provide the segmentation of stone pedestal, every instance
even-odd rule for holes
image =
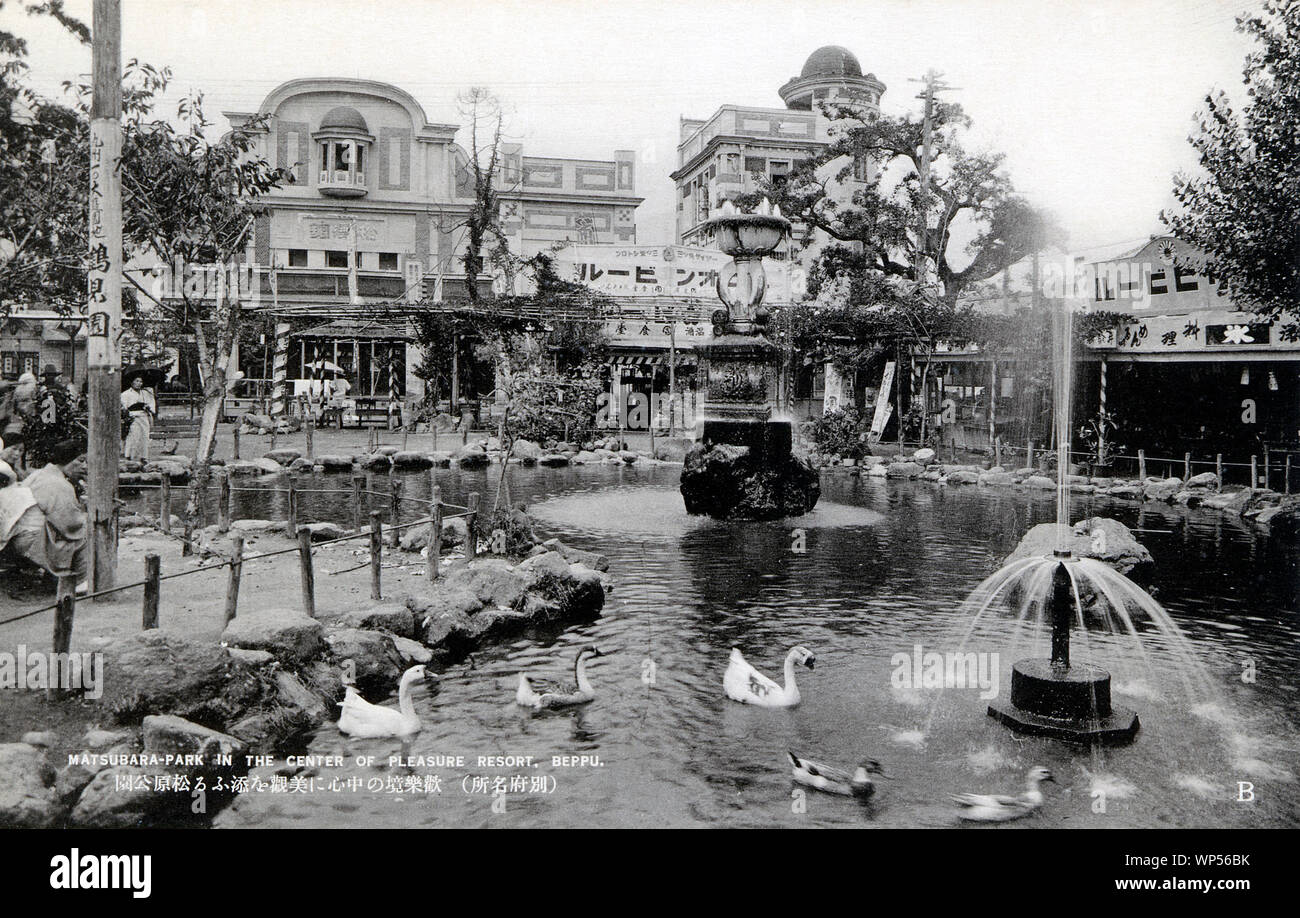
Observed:
[[[791,428],[787,421],[705,420],[702,441],[685,457],[680,488],[688,513],[727,519],[768,520],[802,515],[812,510],[820,495],[819,474],[807,459],[790,454]]]
[[[1018,732],[1052,737],[1078,743],[1110,745],[1130,742],[1140,727],[1137,714],[1131,710],[1112,705],[1110,688],[1111,676],[1103,669],[1088,664],[1054,665],[1050,659],[1034,658],[1019,661],[1013,665],[1010,703],[998,701],[989,705],[988,714]]]

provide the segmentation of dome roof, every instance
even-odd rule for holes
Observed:
[[[819,48],[809,56],[802,69],[801,78],[825,75],[862,77],[862,69],[856,57],[848,50],[839,46],[830,45]]]
[[[329,110],[323,117],[320,124],[320,130],[339,129],[368,133],[368,127],[362,115],[354,108],[347,106],[338,106]]]

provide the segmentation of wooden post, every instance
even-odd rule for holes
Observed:
[[[240,425],[237,423],[232,432],[233,447],[233,453],[232,458],[237,460],[240,459],[240,439],[241,435],[240,430]]]
[[[288,477],[287,512],[286,535],[291,539],[297,538],[298,529],[297,524],[297,508],[296,473],[289,472]]]
[[[184,521],[182,556],[187,557],[193,555],[193,529],[194,523],[193,518],[187,514]]]
[[[1185,452],[1184,461],[1184,484],[1191,476],[1191,452]]]
[[[1215,469],[1218,480],[1216,487],[1216,491],[1221,491],[1223,480],[1223,458],[1221,453],[1216,454]]]
[[[218,474],[219,493],[218,504],[218,528],[221,533],[229,532],[231,520],[231,506],[232,492],[229,474],[223,469]]]
[[[358,470],[354,469],[352,478],[353,528],[354,532],[360,532],[362,527],[363,501],[363,491],[365,480],[364,474]]]
[[[1285,456],[1284,473],[1285,477],[1284,488],[1284,493],[1288,495],[1291,493],[1291,454],[1289,453]]]
[[[53,653],[65,655],[69,652],[75,612],[75,596],[77,579],[76,575],[63,575],[58,577],[56,599],[57,605],[53,636]],[[46,691],[56,697],[62,696],[62,687],[58,684],[57,673]]]
[[[1252,454],[1250,464],[1250,487],[1252,490],[1258,486],[1257,456]]]
[[[466,518],[467,530],[465,554],[467,560],[473,560],[477,554],[477,525],[480,496],[479,492],[473,492],[469,495],[468,504],[468,514]]]
[[[429,582],[436,580],[439,574],[442,522],[441,493],[439,486],[433,485],[431,491],[431,519],[429,535],[426,547],[426,574]],[[431,480],[435,477],[431,469]]]
[[[88,430],[86,487],[91,559],[90,583],[95,594],[112,588],[116,580],[117,552],[111,523],[116,502],[121,449],[121,291],[123,264],[121,170],[121,44],[119,0],[94,0],[92,17],[92,97],[90,103],[89,144],[87,314],[87,386]],[[106,594],[95,601],[110,599]]]
[[[314,429],[315,425],[314,420],[304,398],[304,404],[303,413],[306,438],[306,458],[310,460],[314,460]]]
[[[171,487],[170,476],[164,472],[160,479],[160,500],[159,523],[164,533],[171,534]]]
[[[1147,472],[1145,452],[1142,448],[1138,450],[1139,474],[1139,480],[1144,483],[1146,482]]]
[[[402,481],[390,472],[390,509],[391,545],[395,548],[399,547],[401,535],[400,526]]]
[[[1027,441],[1027,458],[1026,467],[1034,467],[1035,447],[1034,441],[1031,439]]]
[[[155,553],[146,553],[145,558],[145,579],[142,615],[142,630],[149,630],[159,628],[160,572],[160,557]]]
[[[382,511],[375,510],[370,512],[370,559],[371,581],[371,600],[381,600],[382,530]]]
[[[275,426],[272,426],[270,433],[269,447],[271,451],[275,451],[276,447],[277,432]]]
[[[409,425],[403,425],[402,432],[403,430],[402,445],[402,451],[407,451],[409,442]]]
[[[1264,467],[1263,484],[1265,489],[1270,489],[1270,458],[1269,447],[1265,443],[1263,456],[1264,462]]]
[[[468,435],[469,431],[468,428],[462,429],[462,445],[467,445],[468,441]]]
[[[1002,467],[1002,443],[1000,435],[994,437],[994,462],[995,466]]]
[[[232,536],[232,549],[230,569],[224,614],[224,624],[228,625],[236,616],[240,583],[242,572],[243,546],[244,535],[237,531]]]
[[[309,529],[305,528],[297,532],[299,551],[302,597],[304,613],[309,617],[316,618],[314,595],[314,575],[312,558],[311,533]]]

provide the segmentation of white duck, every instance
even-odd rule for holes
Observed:
[[[875,786],[871,778],[872,773],[886,778],[879,761],[865,760],[856,767],[853,772],[800,757],[791,752],[787,752],[792,768],[793,781],[829,793],[866,800],[874,794]]]
[[[567,683],[531,678],[521,672],[516,697],[516,703],[537,710],[585,704],[593,700],[596,694],[587,677],[586,666],[589,661],[605,654],[593,645],[587,645],[580,650],[575,658],[573,682]]]
[[[345,685],[345,699],[338,704],[342,709],[338,724],[339,731],[348,735],[360,737],[407,737],[421,730],[421,723],[411,697],[412,685],[418,680],[427,677],[424,665],[417,665],[406,670],[401,679],[399,689],[399,710],[373,704],[364,700],[353,685]]]
[[[797,663],[813,669],[815,661],[814,653],[802,646],[795,646],[786,656],[784,668],[785,685],[781,686],[759,672],[745,660],[739,649],[732,647],[728,667],[724,675],[724,687],[727,697],[739,702],[766,707],[790,707],[800,703],[801,697],[795,681],[794,667]]]
[[[1037,811],[1042,806],[1044,798],[1039,785],[1044,781],[1056,783],[1050,770],[1042,766],[1035,766],[1028,771],[1026,792],[1017,797],[997,795],[959,794],[951,796],[952,801],[959,807],[958,818],[967,821],[994,822],[1004,822],[1027,816]]]

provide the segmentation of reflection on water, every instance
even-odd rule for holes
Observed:
[[[1162,664],[1158,643],[1145,662],[1129,642],[1096,635],[1088,647],[1115,675],[1114,693],[1141,714],[1142,730],[1132,746],[1091,754],[1048,740],[1015,736],[987,716],[977,690],[936,690],[895,685],[893,655],[958,647],[969,624],[958,610],[971,589],[996,569],[1028,527],[1054,517],[1053,496],[834,476],[823,478],[823,501],[808,517],[772,523],[725,523],[689,517],[681,509],[675,468],[602,467],[511,470],[511,494],[527,503],[542,533],[609,556],[616,585],[601,619],[550,635],[524,637],[447,670],[437,695],[416,691],[426,729],[412,743],[410,755],[465,754],[467,770],[413,769],[443,776],[441,795],[379,792],[251,795],[217,817],[218,825],[573,826],[948,825],[954,821],[945,796],[953,791],[1017,791],[1029,766],[1044,763],[1063,782],[1028,826],[1283,826],[1297,823],[1300,749],[1297,544],[1263,538],[1239,521],[1167,507],[1141,509],[1088,496],[1075,498],[1072,518],[1101,513],[1152,532],[1139,535],[1158,562],[1152,590],[1190,642],[1222,702],[1196,706]],[[817,670],[799,674],[804,703],[792,711],[751,708],[726,701],[720,684],[731,645],[773,677],[794,643],[817,652]],[[891,776],[868,808],[841,798],[811,794],[806,813],[793,813],[787,747],[845,766],[868,756],[882,760]],[[526,668],[562,675],[587,642],[609,652],[588,670],[598,698],[580,711],[534,716],[512,704],[518,671]],[[403,751],[396,740],[353,740],[327,725],[310,743],[311,753],[378,756],[378,765],[321,772],[329,778],[402,778],[384,760]],[[554,777],[552,793],[510,795],[504,813],[493,813],[490,779],[483,792],[464,792],[464,775]],[[492,494],[496,473],[439,471],[444,499],[459,503],[473,489]],[[1003,694],[1015,656],[1044,647],[1006,647],[1007,635],[981,628],[965,649],[999,653]],[[303,518],[350,520],[346,495],[306,495]],[[532,755],[537,765],[520,769],[475,767],[479,755]],[[599,754],[599,768],[561,768],[550,759],[558,755]],[[254,495],[241,495],[240,516],[274,516]],[[404,493],[428,496],[428,474],[409,476]],[[1236,802],[1239,781],[1254,783],[1255,802]],[[1247,658],[1259,676],[1253,684],[1241,680]],[[318,477],[318,487],[344,487],[342,478]]]

